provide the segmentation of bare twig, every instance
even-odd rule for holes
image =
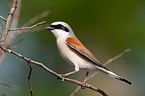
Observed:
[[[37,26],[37,28],[35,27],[32,29],[24,30],[20,30],[16,32],[20,33],[23,33],[30,32],[28,33],[32,32],[36,32],[45,30],[45,27],[49,25],[48,24],[45,24]],[[13,33],[12,31],[11,33]]]
[[[5,17],[0,16],[0,18],[5,21],[7,20],[4,18]]]
[[[110,59],[102,65],[106,65],[114,61],[119,58],[120,58],[126,53],[130,51],[131,51],[130,47],[129,49],[127,49],[118,55]]]
[[[11,24],[10,23],[8,24],[11,25],[11,28],[16,28],[18,24],[20,12],[21,6],[21,0],[18,0],[16,7],[17,5],[17,7],[13,15],[12,21]],[[7,48],[11,47],[12,43],[12,42],[16,36],[14,36],[18,34],[15,32],[10,32],[12,33],[8,33],[5,40],[3,42],[3,47],[4,45],[6,49]],[[3,61],[4,61],[7,54],[3,52],[2,53],[0,49],[0,67],[3,63]],[[3,32],[4,33],[5,32],[4,29],[3,25],[1,24]]]
[[[1,30],[0,31],[4,29],[4,27],[1,20],[0,19]]]
[[[30,63],[30,59],[29,58],[28,65],[30,69],[28,76],[27,74],[29,85],[29,87],[30,89],[29,88],[31,96],[33,96],[33,92],[30,79],[32,71],[32,67]]]
[[[32,29],[33,28],[46,22],[47,21],[43,21],[39,23],[37,23],[34,25],[30,27],[25,27],[19,28],[9,29],[9,31],[14,31],[23,30]]]
[[[74,96],[81,88],[81,86],[78,86],[70,95],[70,96]]]
[[[19,20],[21,5],[21,0],[13,0],[13,3],[8,16],[6,20],[4,17],[0,16],[1,19],[5,21],[5,26],[4,28],[1,22],[0,23],[1,24],[3,28],[3,32],[0,40],[0,46],[4,46],[6,49],[12,46],[12,42],[16,37],[18,35],[24,31],[27,31],[24,29],[31,29],[45,22],[45,21],[38,23],[30,27],[26,27],[18,28],[18,29],[15,27],[17,27]],[[41,14],[35,17],[34,18],[23,25],[24,27],[25,25],[29,26],[34,23],[38,20],[44,17],[48,16],[49,12],[47,11],[46,11]],[[1,49],[0,52],[0,66],[1,66],[7,54],[8,53],[4,53]],[[28,76],[28,80],[31,94],[31,96],[33,96],[33,94],[30,81],[30,77],[32,69],[30,67],[30,72]],[[1,83],[1,85],[14,89],[19,89],[17,88],[16,87],[5,83]],[[10,28],[9,28],[10,26],[11,24],[11,29],[12,29],[16,28],[16,30],[13,30],[13,32],[11,32],[8,34]],[[42,30],[41,26],[40,28],[39,26],[39,30]],[[3,94],[2,96],[6,95],[7,94]],[[35,30],[37,30],[36,27]],[[17,9],[16,7],[17,5]],[[13,20],[12,18],[13,16]],[[34,29],[33,30],[34,32]],[[18,30],[20,31],[17,31]]]
[[[15,11],[17,3],[18,0],[13,0],[13,3],[8,16],[6,20],[6,22],[5,27],[0,40],[0,45],[3,45],[6,39],[8,32],[11,20],[12,20],[12,17]]]
[[[23,0],[18,0],[17,5],[17,7],[13,16],[13,18],[11,24],[11,28],[16,28],[18,25],[20,17],[21,7],[21,1]]]
[[[29,20],[28,19],[28,23],[27,21],[23,26],[24,27],[29,26],[34,23],[43,18],[49,15],[51,13],[48,11],[46,11],[34,17]]]
[[[127,49],[118,55],[110,59],[103,64],[105,66],[110,63],[116,60],[117,59],[121,58],[124,54],[130,51],[132,49],[128,48],[130,49]],[[71,94],[70,96],[74,96],[76,92],[77,93],[81,88],[81,86],[78,86]],[[86,79],[88,80],[84,81],[84,82],[88,81],[95,76],[98,72],[97,70],[96,72],[95,72]]]
[[[44,26],[45,26],[47,25],[43,25],[39,26],[36,28],[29,30],[22,30],[10,32],[9,33],[5,42],[5,48],[11,48],[12,47],[12,43],[13,41],[16,37],[17,36],[22,33],[25,32],[34,32],[44,30]],[[42,13],[41,14],[34,17],[24,24],[23,27],[26,26],[30,26],[31,25],[40,19],[47,16],[49,13],[49,11],[46,11]],[[17,25],[19,20],[18,18],[20,17],[18,16],[20,11],[20,8],[19,8],[21,5],[20,1],[22,0],[19,0],[18,3],[17,7],[18,5],[18,7],[15,13],[16,15],[13,16],[17,16],[13,18],[12,27],[10,28],[16,28]],[[5,58],[6,54],[7,53],[1,52],[1,49],[0,51],[0,62],[1,60],[0,65],[1,66]]]
[[[43,64],[33,60],[31,60],[18,53],[15,52],[15,51],[8,49],[6,49],[1,46],[0,47],[4,52],[8,52],[13,54],[19,57],[28,62],[38,65],[53,75],[59,78],[60,79],[64,79],[62,80],[67,81],[81,86],[87,88],[98,92],[104,96],[108,96],[105,92],[100,89],[95,87],[91,85],[86,83],[84,85],[84,83],[70,78],[66,78],[59,74],[50,69]]]
[[[20,90],[20,88],[14,85],[4,82],[0,81],[0,85],[5,87],[8,88],[13,89],[11,90],[16,90],[16,91]]]

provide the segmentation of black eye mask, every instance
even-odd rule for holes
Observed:
[[[49,27],[52,27],[56,29],[60,29],[65,31],[68,32],[69,32],[68,28],[67,28],[64,26],[60,24],[56,25],[52,25]]]

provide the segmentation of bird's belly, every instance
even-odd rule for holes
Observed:
[[[90,61],[89,62],[86,58],[85,60],[86,57],[82,56],[83,55],[76,53],[78,52],[70,48],[65,44],[58,44],[61,45],[57,47],[61,47],[63,48],[58,48],[62,57],[64,58],[64,61],[65,59],[68,63],[73,64],[76,66],[77,66],[81,69],[90,70],[96,70],[96,68],[94,64]]]

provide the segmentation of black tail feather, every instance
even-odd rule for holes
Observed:
[[[123,78],[120,78],[118,79],[130,85],[133,85],[133,83],[128,80]]]
[[[122,81],[130,85],[134,85],[133,84],[132,82],[128,80],[123,78],[109,70],[108,69],[96,66],[97,70],[98,69],[104,73],[114,78]]]

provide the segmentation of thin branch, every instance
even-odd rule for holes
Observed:
[[[124,54],[130,51],[131,51],[130,47],[129,49],[127,49],[118,55],[110,59],[103,64],[105,66],[110,63],[116,60],[117,59],[121,58]],[[77,93],[81,88],[81,86],[78,86],[71,94],[70,96],[74,96],[76,92]],[[83,82],[85,82],[88,81],[94,77],[98,72],[97,70],[96,72],[95,72],[91,75],[90,75],[86,81]]]
[[[31,96],[35,96],[33,94],[33,92],[31,84],[31,80],[30,79],[32,71],[32,67],[30,63],[30,59],[29,58],[28,65],[30,69],[29,74],[26,76],[28,77],[29,89]]]
[[[20,17],[21,7],[21,1],[23,0],[18,0],[17,5],[17,7],[13,16],[13,18],[11,24],[11,28],[16,28],[18,25]]]
[[[74,96],[81,88],[81,86],[78,86],[70,95],[70,96]]]
[[[1,19],[5,21],[8,19],[3,18],[5,17],[0,16]]]
[[[0,19],[1,30],[5,29],[4,28],[4,27],[1,20]]]
[[[11,48],[13,40],[17,37],[15,36],[17,36],[22,33],[25,32],[32,32],[41,31],[45,29],[43,28],[47,25],[43,25],[39,26],[36,28],[29,30],[22,30],[10,32],[9,33],[5,42],[5,45],[2,45],[6,47],[4,48]],[[45,17],[49,15],[50,12],[48,11],[46,11],[34,17],[24,24],[23,27],[26,26],[30,26],[31,25],[40,19]],[[15,28],[17,24],[19,20],[18,21],[19,15],[18,17],[19,14],[18,13],[20,12],[20,8],[18,8],[22,6],[20,5],[21,3],[20,4],[21,0],[19,0],[18,3],[17,7],[18,5],[18,7],[15,13],[17,15],[13,15],[17,17],[17,18],[14,17],[13,19],[17,22],[15,22],[13,23],[12,21],[12,27],[10,28]],[[6,56],[6,53],[3,52],[3,54],[0,49],[0,62],[1,60],[0,65],[1,66]],[[15,23],[16,24],[15,26],[14,23]]]
[[[5,87],[8,88],[13,89],[11,90],[16,90],[16,91],[20,90],[20,88],[14,85],[4,82],[0,81],[0,85]]]
[[[23,27],[19,28],[9,29],[9,31],[14,31],[23,30],[32,29],[33,28],[46,22],[47,21],[43,21],[39,23],[37,23],[34,25],[30,27]]]
[[[31,32],[34,31],[32,28],[34,28],[35,29],[35,31],[37,30],[38,31],[42,30],[42,28],[41,27],[43,27],[43,30],[44,30],[44,26],[41,25],[41,26],[38,26],[38,25],[45,23],[45,21],[38,23],[30,27],[22,27],[22,28],[18,28],[18,30],[16,30],[14,32],[11,32],[8,34],[7,39],[6,39],[5,46],[6,48],[12,48],[12,47],[16,47],[12,45],[12,42],[14,40],[14,38],[16,38],[17,35],[20,34],[21,32],[28,32],[28,30],[25,29],[31,29],[31,30],[29,30],[29,32]],[[2,61],[0,62],[0,66],[1,66],[4,60],[6,55],[6,53],[2,52],[0,49],[0,61]],[[39,27],[37,29],[35,28],[37,26]],[[17,28],[14,28],[17,29]],[[45,25],[46,26],[46,25]],[[19,30],[19,31],[18,31]]]
[[[131,51],[130,47],[129,49],[127,49],[118,55],[110,59],[102,65],[106,65],[116,60],[117,59],[121,58],[124,54],[130,51]]]
[[[20,34],[21,33],[31,32],[35,32],[42,31],[44,30],[47,25],[48,27],[48,24],[45,24],[37,26],[37,28],[30,29],[26,30],[22,30],[16,31]],[[11,33],[13,33],[12,31]]]
[[[29,26],[34,23],[43,18],[49,15],[51,13],[48,11],[46,11],[34,17],[29,20],[28,19],[28,23],[27,21],[23,26],[24,27]]]
[[[16,28],[18,24],[20,14],[21,4],[21,0],[18,0],[16,7],[17,5],[17,7],[13,15],[13,17],[11,21],[13,22],[9,22],[12,24],[8,24],[11,25],[11,29],[12,28]],[[11,47],[12,42],[16,36],[15,37],[16,33],[17,32],[10,32],[12,33],[8,33],[5,40],[4,40],[2,44],[4,44],[2,45],[6,47],[4,48],[8,48]],[[3,52],[2,53],[0,49],[0,68],[3,63],[3,61],[4,61],[7,54]],[[2,29],[4,34],[4,27]],[[1,25],[3,26],[2,23]],[[8,30],[10,29],[8,29],[6,29]],[[10,26],[8,27],[9,28]]]
[[[9,29],[10,23],[12,19],[12,17],[15,11],[17,3],[18,0],[13,0],[13,3],[8,16],[6,20],[6,22],[5,27],[0,40],[0,45],[3,45],[6,39]]]
[[[91,85],[86,83],[84,85],[84,83],[70,78],[66,78],[59,74],[50,69],[43,64],[33,60],[31,60],[16,52],[12,50],[3,48],[1,45],[0,47],[4,52],[8,52],[13,54],[17,56],[18,57],[19,57],[28,62],[38,65],[44,69],[48,72],[60,79],[66,81],[73,83],[86,88],[93,90],[98,92],[104,96],[108,96],[105,92],[100,89],[95,87]]]

